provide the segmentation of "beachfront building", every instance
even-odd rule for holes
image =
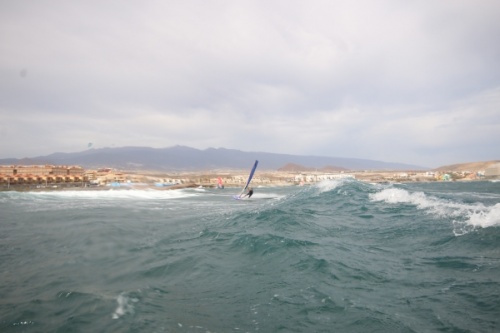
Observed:
[[[85,175],[91,185],[106,185],[111,184],[115,185],[119,184],[128,183],[131,181],[125,173],[115,170],[111,168],[104,168],[96,170],[86,170]]]
[[[83,168],[76,166],[46,165],[0,165],[0,184],[9,187],[12,185],[46,185],[56,183],[80,183],[85,181],[84,172]]]
[[[340,179],[351,178],[356,178],[352,175],[348,174],[332,174],[324,173],[326,174],[314,173],[302,173],[294,175],[294,180],[295,182],[304,183],[314,183],[323,181]]]
[[[28,175],[43,176],[50,175],[73,176],[82,176],[84,172],[83,168],[76,166],[49,165],[48,165],[0,165],[0,174],[17,176],[15,175]]]

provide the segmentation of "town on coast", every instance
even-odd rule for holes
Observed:
[[[82,190],[144,188],[159,190],[163,190],[196,187],[216,187],[220,182],[226,187],[241,187],[248,177],[248,170],[217,170],[182,172],[166,172],[142,170],[119,170],[111,168],[88,169],[78,166],[52,165],[0,165],[0,190],[28,191],[77,189]],[[258,171],[251,182],[256,186],[287,186],[308,185],[327,180],[351,178],[367,182],[423,182],[446,181],[469,181],[500,178],[500,164],[493,164],[482,170],[463,170],[459,171],[447,170],[421,171],[376,171],[370,170],[329,172],[314,170],[287,169]]]

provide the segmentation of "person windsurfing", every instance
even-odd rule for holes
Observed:
[[[253,194],[253,188],[251,187],[249,187],[247,193],[241,197],[243,198],[247,196],[249,199]]]
[[[218,177],[218,181],[217,188],[220,189],[224,189],[224,187],[221,177]]]

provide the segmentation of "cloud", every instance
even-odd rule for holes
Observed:
[[[0,5],[0,112],[2,119],[0,130],[0,157],[19,157],[46,154],[56,151],[77,151],[91,140],[96,147],[130,145],[162,147],[180,144],[204,149],[213,146],[246,150],[365,158],[430,165],[468,160],[498,158],[498,153],[488,142],[499,142],[498,96],[500,71],[500,46],[496,41],[500,28],[497,16],[500,6],[497,1],[453,1],[408,3],[404,1],[292,1],[186,1],[180,2],[88,1],[76,3],[61,1],[5,2]]]

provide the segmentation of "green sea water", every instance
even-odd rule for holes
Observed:
[[[380,332],[495,332],[500,330],[500,182],[371,184],[350,180],[336,180],[300,187],[258,187],[250,201],[232,200],[238,189],[133,190],[33,192],[0,192],[0,332]]]

